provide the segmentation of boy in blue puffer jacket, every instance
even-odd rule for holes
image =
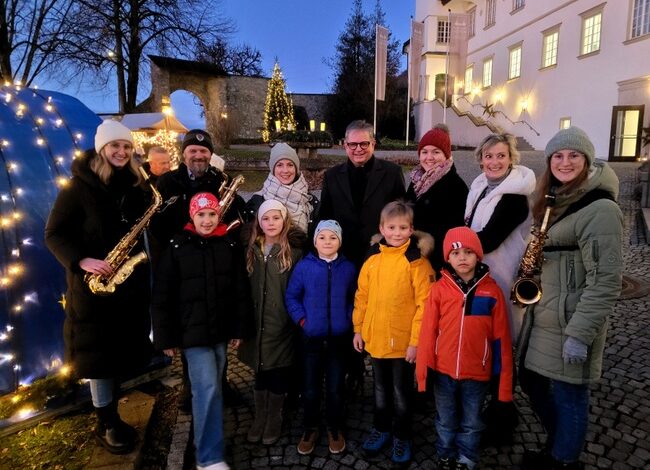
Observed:
[[[302,328],[302,337],[304,348],[304,433],[298,445],[298,452],[302,455],[309,455],[316,445],[320,416],[320,397],[324,375],[326,380],[326,416],[329,446],[329,451],[333,454],[341,453],[345,448],[345,440],[342,434],[344,406],[344,390],[345,359],[352,331],[352,314],[357,277],[354,265],[338,253],[342,240],[340,224],[333,220],[322,220],[317,226],[313,239],[318,254],[310,253],[296,265],[289,282],[285,296],[287,310],[294,322]]]

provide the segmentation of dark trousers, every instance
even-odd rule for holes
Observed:
[[[255,382],[254,389],[258,391],[268,390],[272,393],[279,395],[283,395],[288,392],[292,369],[291,367],[280,367],[268,370],[258,371],[255,377]]]
[[[304,393],[304,428],[309,429],[318,427],[320,420],[321,397],[323,386],[323,379],[325,379],[326,399],[326,421],[328,429],[335,431],[341,430],[344,423],[344,385],[346,349],[351,341],[348,335],[319,338],[309,338],[303,334]]]
[[[412,416],[412,402],[414,378],[414,365],[406,362],[404,358],[388,359],[381,359],[371,358],[374,376],[375,413],[374,418],[374,427],[381,432],[392,432],[395,437],[402,440],[409,440],[411,436]]]

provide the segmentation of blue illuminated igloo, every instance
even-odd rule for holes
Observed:
[[[64,271],[44,245],[44,229],[47,218],[60,186],[65,184],[70,175],[70,165],[74,157],[94,145],[94,132],[101,119],[77,99],[60,93],[12,86],[0,87],[0,353],[0,393],[11,391],[20,383],[29,383],[34,379],[60,367],[63,356],[63,339],[62,328],[64,316],[62,302],[65,285]]]

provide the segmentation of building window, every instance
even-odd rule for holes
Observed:
[[[496,17],[496,0],[486,0],[485,15],[485,26],[486,28],[494,25]]]
[[[475,66],[471,65],[466,68],[465,72],[464,83],[464,93],[470,93],[472,92],[473,84],[473,69],[474,67]]]
[[[559,31],[557,29],[553,31],[545,32],[543,37],[542,58],[542,68],[552,66],[557,64],[558,43],[559,39]]]
[[[559,126],[560,130],[569,128],[571,125],[571,118],[569,117],[562,117],[564,118],[560,118],[560,124]]]
[[[525,0],[513,0],[513,6],[512,10],[515,11],[516,11],[524,7],[525,5]]]
[[[632,23],[631,38],[635,38],[650,33],[650,0],[635,0],[634,2]]]
[[[492,81],[492,70],[493,60],[494,59],[490,58],[483,61],[483,71],[482,84],[483,88],[491,87]]]
[[[511,48],[509,52],[509,65],[508,80],[520,77],[521,72],[521,60],[522,48],[520,44]]]
[[[582,23],[582,41],[581,54],[584,55],[599,51],[600,47],[602,12],[600,11],[588,16],[583,16]]]
[[[468,37],[471,37],[470,38],[475,36],[475,25],[476,13],[476,9],[474,6],[468,13],[469,18],[468,25]]]
[[[442,19],[438,19],[437,40],[438,43],[448,43],[449,41],[450,28],[450,24],[447,18]]]

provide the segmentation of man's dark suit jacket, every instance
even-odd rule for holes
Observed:
[[[381,210],[388,203],[405,196],[405,188],[403,175],[401,167],[391,162],[376,158],[369,173],[362,205],[359,211],[355,208],[350,183],[349,167],[347,162],[338,165],[326,171],[323,183],[319,220],[332,219],[337,220],[341,226],[343,231],[342,236],[343,240],[341,252],[360,269],[363,262],[370,243],[370,238],[379,231],[379,223]]]

